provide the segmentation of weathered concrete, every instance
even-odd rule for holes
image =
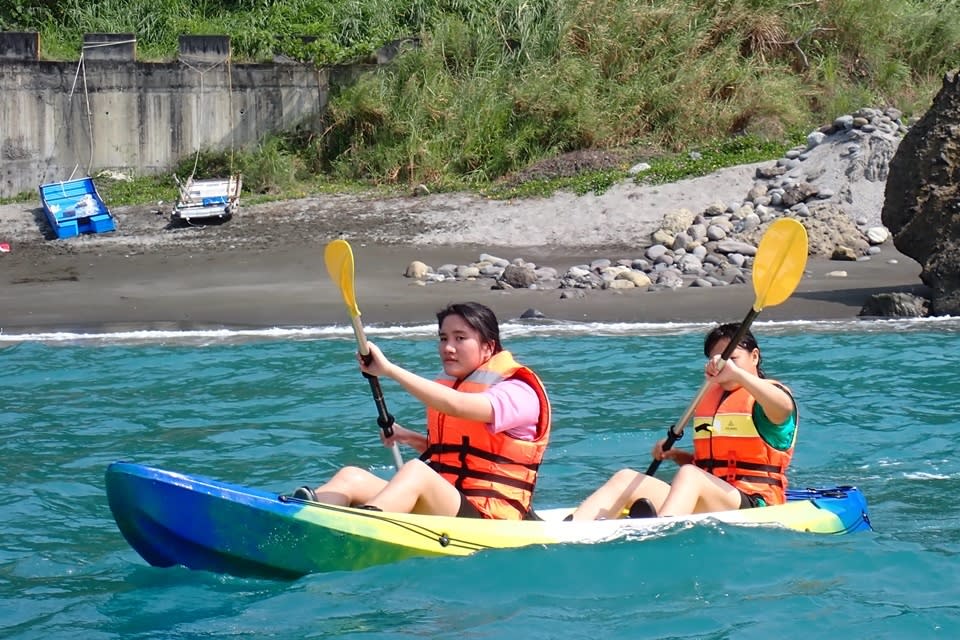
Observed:
[[[129,33],[119,34],[97,33],[88,33],[83,36],[82,52],[85,60],[90,61],[94,60],[103,61],[107,60],[132,62],[136,60],[136,42],[135,35]]]
[[[35,60],[39,58],[39,34],[35,32],[2,32],[0,35],[0,60],[12,59],[13,60]]]
[[[140,175],[169,172],[178,160],[201,149],[246,149],[271,133],[288,128],[323,111],[327,104],[330,71],[305,64],[235,64],[230,61],[228,37],[214,37],[201,42],[188,39],[178,62],[152,63],[133,61],[134,45],[131,34],[87,34],[82,61],[56,62],[37,60],[39,42],[34,49],[31,38],[12,38],[6,50],[18,53],[0,58],[0,197],[10,197],[26,191],[35,191],[40,184],[114,169]],[[96,55],[86,45],[111,42],[116,46],[96,47]]]

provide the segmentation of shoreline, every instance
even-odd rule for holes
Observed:
[[[56,331],[94,333],[143,330],[260,329],[350,325],[340,290],[330,280],[323,260],[325,244],[338,237],[349,241],[354,251],[356,300],[365,325],[433,324],[436,312],[451,301],[475,300],[491,307],[503,323],[534,309],[546,319],[596,323],[640,323],[741,321],[755,301],[752,284],[671,290],[599,289],[491,290],[492,280],[422,283],[402,275],[414,259],[433,267],[471,264],[484,252],[510,261],[520,258],[562,272],[603,257],[612,261],[640,258],[669,214],[702,211],[706,207],[734,208],[752,188],[759,164],[724,168],[709,175],[668,184],[646,185],[627,179],[599,195],[558,192],[551,196],[500,201],[469,193],[442,193],[423,196],[329,195],[243,206],[223,224],[176,226],[163,204],[112,208],[117,227],[114,232],[51,240],[41,208],[27,203],[0,206],[0,239],[10,250],[0,254],[0,332],[9,335]],[[888,239],[879,253],[858,261],[837,261],[824,258],[824,226],[842,225],[844,219],[835,217],[806,223],[821,239],[795,292],[783,303],[763,310],[763,320],[853,320],[872,294],[886,292],[925,293],[919,264],[899,252]],[[833,177],[837,193],[845,182],[858,196],[845,213],[878,223],[884,183],[852,178],[830,145],[820,145],[805,163]],[[846,277],[827,275],[842,270]]]
[[[0,330],[6,335],[59,331],[94,333],[145,330],[256,329],[349,325],[349,317],[339,289],[330,281],[323,263],[324,240],[278,251],[213,251],[193,253],[169,250],[134,254],[115,252],[48,256],[40,263],[9,261],[13,254],[2,255],[4,285]],[[432,265],[474,259],[482,251],[510,259],[519,257],[563,269],[600,256],[602,251],[590,249],[450,246],[400,246],[355,244],[355,298],[365,325],[432,324],[436,312],[449,302],[475,300],[493,308],[502,322],[517,319],[528,309],[536,309],[547,319],[564,321],[646,323],[740,321],[756,298],[751,284],[660,291],[576,290],[573,298],[560,299],[561,289],[491,291],[490,280],[422,284],[402,274],[414,258]],[[797,290],[784,303],[763,309],[762,320],[825,320],[854,319],[871,294],[902,291],[923,294],[919,264],[886,246],[869,261],[841,262],[811,257]],[[847,271],[847,277],[828,276],[835,271]]]

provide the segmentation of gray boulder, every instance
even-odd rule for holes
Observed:
[[[501,277],[501,281],[513,288],[519,289],[524,288],[528,288],[537,281],[537,277],[533,268],[511,264],[505,268]]]
[[[922,266],[921,279],[931,290],[931,315],[960,315],[960,72],[954,70],[945,75],[942,87],[929,110],[906,134],[892,160],[885,189],[885,200],[881,217],[883,224],[892,232],[894,245],[903,253],[915,259]]]
[[[928,300],[914,294],[899,292],[875,294],[870,297],[863,305],[858,315],[862,317],[926,317],[928,309]]]

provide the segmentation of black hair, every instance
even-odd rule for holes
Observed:
[[[498,353],[503,350],[500,338],[499,325],[495,314],[489,307],[477,302],[451,303],[436,314],[438,322],[438,328],[442,328],[443,321],[450,315],[457,315],[463,318],[466,323],[478,332],[483,342],[492,342],[494,346],[493,353]]]
[[[717,343],[724,338],[732,340],[740,329],[740,323],[727,323],[719,325],[709,332],[704,341],[704,355],[709,358],[712,351]],[[748,329],[744,333],[737,345],[749,351],[757,349],[759,354],[759,346],[755,337]],[[761,367],[762,361],[762,355],[758,358],[757,373],[762,379],[765,375]]]

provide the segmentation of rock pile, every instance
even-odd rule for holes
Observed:
[[[758,168],[752,185],[738,202],[716,202],[697,213],[683,208],[667,213],[640,255],[598,260],[569,268],[565,273],[518,258],[511,260],[485,254],[471,264],[430,266],[419,262],[411,263],[405,275],[426,282],[490,278],[495,288],[627,289],[675,289],[686,286],[711,287],[746,282],[758,242],[770,222],[781,217],[798,218],[808,231],[811,254],[842,260],[863,260],[880,253],[880,247],[890,236],[879,220],[889,163],[908,128],[897,109],[862,109],[838,118],[808,135],[806,145],[790,149],[780,160]]]

